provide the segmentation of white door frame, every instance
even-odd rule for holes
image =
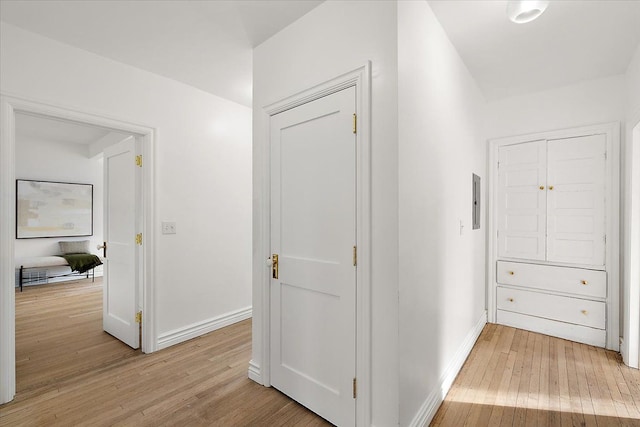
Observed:
[[[144,243],[142,253],[142,294],[140,302],[144,312],[144,319],[142,331],[142,352],[149,353],[156,350],[154,267],[155,254],[154,237],[154,161],[155,129],[121,120],[84,112],[20,97],[2,92],[0,96],[0,245],[0,403],[5,403],[13,399],[16,389],[15,366],[15,261],[14,249],[15,213],[15,114],[19,112],[44,115],[109,128],[139,135],[142,140],[142,151],[144,160],[143,175],[143,194],[142,207],[143,211],[142,230],[144,237]]]
[[[357,232],[358,261],[356,291],[356,374],[358,385],[358,394],[356,402],[356,426],[367,426],[371,424],[371,167],[370,138],[371,132],[371,106],[370,102],[371,84],[371,66],[369,62],[364,66],[331,80],[264,107],[261,112],[263,125],[261,131],[262,142],[260,149],[262,154],[260,199],[262,200],[260,221],[262,230],[261,241],[254,253],[263,264],[259,280],[261,289],[261,316],[253,321],[261,323],[261,348],[256,355],[259,361],[251,361],[249,371],[250,378],[266,386],[270,386],[270,269],[267,264],[271,249],[270,234],[270,120],[271,116],[352,86],[356,87],[357,135]]]
[[[607,317],[607,329],[606,348],[617,351],[619,347],[620,314],[620,286],[610,286],[620,282],[620,158],[620,122],[614,122],[602,124],[494,139],[488,141],[488,162],[489,179],[488,184],[489,194],[487,230],[487,302],[488,322],[496,323],[496,262],[498,258],[496,239],[498,227],[497,220],[497,177],[498,147],[503,146],[537,140],[555,139],[590,135],[598,133],[607,135],[607,149],[606,176],[610,184],[607,189],[606,197],[609,202],[605,210],[607,239],[606,248],[605,268],[608,276]],[[543,262],[549,265],[563,265],[550,262]]]
[[[620,349],[625,364],[636,369],[640,366],[640,237],[640,225],[637,219],[640,218],[640,110],[636,116],[636,123],[627,139],[624,168],[626,172],[625,187],[625,216],[624,279],[624,339]]]

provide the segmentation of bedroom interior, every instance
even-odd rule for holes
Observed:
[[[16,303],[16,387],[22,392],[48,384],[70,375],[79,375],[88,369],[95,369],[136,354],[110,335],[104,333],[102,325],[102,261],[100,257],[104,252],[99,248],[103,243],[103,149],[124,140],[131,139],[132,135],[110,129],[48,116],[18,113],[16,117],[16,218],[15,243],[16,287],[25,292]],[[97,346],[103,349],[88,361],[81,355]],[[60,313],[55,317],[40,316],[41,312]],[[68,370],[75,365],[78,369]]]
[[[638,227],[640,109],[640,1],[549,2],[537,21],[522,24],[509,20],[506,1],[176,1],[86,2],[1,0],[0,7],[0,190],[0,398],[2,417],[18,424],[36,413],[42,423],[96,421],[139,423],[306,423],[323,426],[325,421],[280,393],[276,367],[290,363],[320,372],[325,366],[295,344],[311,340],[327,325],[314,310],[284,311],[299,318],[286,324],[290,333],[283,357],[273,336],[284,323],[271,312],[274,284],[284,289],[281,300],[303,298],[289,281],[286,249],[274,248],[274,148],[277,136],[269,132],[288,111],[292,116],[349,90],[349,106],[336,115],[356,149],[356,236],[341,255],[356,278],[356,299],[347,330],[357,329],[352,373],[340,377],[340,395],[349,397],[348,426],[482,425],[515,420],[635,423],[640,417],[640,325]],[[105,353],[117,354],[113,366],[89,367],[76,379],[66,376],[55,398],[46,398],[54,387],[15,395],[14,322],[26,319],[15,310],[38,286],[15,289],[14,260],[32,239],[48,242],[35,256],[60,253],[58,240],[88,240],[91,253],[105,240],[97,234],[73,238],[15,239],[15,179],[94,184],[94,202],[100,186],[85,178],[18,173],[18,158],[26,144],[13,137],[12,122],[28,110],[55,111],[58,118],[85,117],[128,124],[131,132],[145,134],[143,172],[154,191],[144,193],[143,228],[127,233],[140,237],[145,253],[141,277],[153,286],[137,288],[144,301],[143,355],[119,344]],[[95,278],[66,288],[88,298],[78,305],[99,303],[100,265]],[[318,172],[319,161],[336,166],[320,149],[307,168],[289,169],[301,174]],[[296,178],[289,188],[306,197],[334,192],[304,192]],[[53,304],[53,289],[64,291],[66,284],[39,287]],[[109,37],[111,24],[118,23],[117,35]],[[72,325],[84,317],[74,311]],[[96,385],[84,390],[82,380]]]

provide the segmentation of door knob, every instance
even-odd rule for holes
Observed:
[[[98,249],[100,250],[101,248],[103,251],[103,257],[106,258],[107,248],[107,243],[105,240],[102,245],[98,245],[97,248]]]

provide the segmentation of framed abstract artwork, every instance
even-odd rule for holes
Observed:
[[[73,183],[26,180],[18,179],[16,183],[16,239],[88,236],[93,235],[93,185]]]

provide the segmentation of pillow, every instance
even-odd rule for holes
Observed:
[[[84,240],[82,241],[60,241],[59,244],[62,254],[67,255],[65,254],[85,253],[89,253],[89,240]]]

